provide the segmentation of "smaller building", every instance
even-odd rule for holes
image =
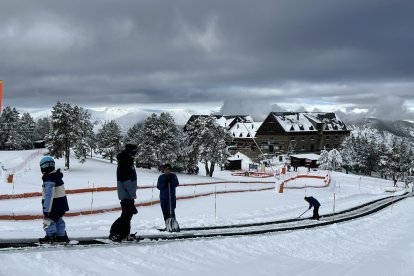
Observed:
[[[316,168],[318,167],[317,160],[318,162],[320,156],[316,154],[310,153],[308,154],[295,154],[290,156],[291,166],[296,167],[304,166],[312,168]]]
[[[227,159],[228,163],[225,165],[225,169],[228,170],[241,170],[242,168],[242,159],[237,158],[233,157],[231,157]]]
[[[45,141],[43,140],[38,140],[33,142],[34,148],[38,149],[43,148],[45,148]]]

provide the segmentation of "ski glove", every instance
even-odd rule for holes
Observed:
[[[44,218],[49,218],[49,214],[51,213],[47,212],[43,212]]]

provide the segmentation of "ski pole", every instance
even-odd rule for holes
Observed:
[[[171,197],[171,193],[170,182],[172,181],[168,181],[169,197],[169,208],[170,218],[172,218],[172,208]]]
[[[306,213],[309,209],[308,209],[299,216],[296,218],[299,218]]]

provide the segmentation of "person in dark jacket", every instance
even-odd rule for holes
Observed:
[[[131,220],[134,214],[139,213],[135,206],[136,193],[137,187],[137,176],[134,164],[134,157],[137,153],[137,146],[132,144],[126,144],[124,150],[117,155],[118,166],[117,167],[117,191],[122,210],[121,215],[111,226],[109,238],[114,241],[131,240],[135,240],[135,234],[130,235],[131,226]]]
[[[157,183],[157,187],[160,191],[160,200],[164,221],[171,217],[171,218],[175,218],[176,198],[176,188],[179,184],[178,178],[175,174],[171,172],[171,164],[166,164],[162,166],[163,173],[159,177]]]
[[[319,202],[314,197],[310,196],[311,197],[304,197],[304,200],[308,202],[309,204],[309,209],[314,208],[313,212],[313,216],[312,218],[316,220],[319,220],[320,216],[319,215],[319,207],[321,206]]]
[[[65,189],[63,180],[63,175],[60,171],[60,169],[55,170],[55,162],[53,158],[49,156],[45,156],[40,161],[40,167],[42,174],[43,185],[42,186],[42,203],[44,219],[43,222],[43,227],[46,233],[46,237],[38,239],[40,243],[44,243],[63,242],[68,243],[69,239],[66,232],[65,222],[62,218],[69,209],[67,198],[65,193]]]

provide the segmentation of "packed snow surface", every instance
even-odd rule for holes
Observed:
[[[6,252],[0,251],[0,275],[232,275],[414,275],[414,211],[414,198],[408,198],[373,215],[348,222],[314,229],[252,236],[203,239],[95,247],[42,249]],[[297,173],[268,178],[237,177],[217,167],[213,178],[204,176],[203,167],[200,163],[200,175],[177,174],[181,184],[205,184],[178,187],[177,195],[194,195],[211,192],[210,196],[198,197],[177,201],[176,216],[182,227],[208,226],[257,222],[297,217],[309,207],[302,197],[312,195],[322,203],[320,214],[327,214],[346,209],[370,201],[388,196],[393,184],[390,180],[333,172],[331,185],[322,189],[324,179],[300,178],[289,182],[283,193],[279,193],[279,184],[284,178],[293,177]],[[17,194],[41,191],[41,176],[38,164],[41,157],[34,151],[7,152],[0,151],[0,194]],[[72,189],[116,186],[116,164],[93,158],[82,164],[71,158],[70,171],[64,171],[65,189]],[[72,238],[92,236],[106,236],[113,221],[119,216],[120,211],[65,218],[68,234]],[[102,192],[73,194],[68,195],[70,211],[119,207],[116,191]],[[17,221],[0,219],[0,239],[19,238],[36,238],[44,235],[41,220]],[[138,208],[140,212],[132,219],[132,231],[141,234],[158,234],[157,228],[163,227],[162,213],[158,204]],[[0,200],[0,214],[41,214],[40,197]],[[159,174],[157,170],[137,169],[139,189],[137,203],[158,200],[158,190],[151,188],[156,182]],[[327,171],[311,171],[310,176],[327,176]],[[6,179],[11,169],[15,170],[12,184],[7,183]],[[396,194],[403,193],[403,183],[399,182]],[[57,167],[63,168],[63,160],[57,160]],[[306,168],[299,168],[299,174],[307,174]],[[265,168],[270,172],[278,172],[279,168]],[[248,162],[244,160],[243,169],[248,170]],[[219,191],[233,192],[213,195]],[[263,191],[253,191],[260,188],[269,188]],[[310,211],[303,216],[310,216]]]

